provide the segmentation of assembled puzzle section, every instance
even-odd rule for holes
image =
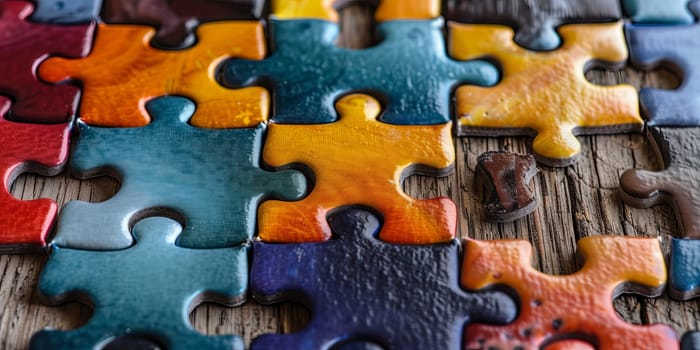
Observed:
[[[110,347],[110,343],[115,342],[126,348],[134,344],[148,344],[153,347],[172,350],[211,349],[244,349],[242,338],[235,336],[205,336],[192,328],[188,320],[190,311],[203,302],[215,302],[231,306],[243,303],[246,298],[248,275],[247,247],[243,246],[214,249],[186,249],[174,245],[182,226],[169,218],[152,217],[137,222],[133,228],[135,244],[123,250],[111,251],[85,251],[54,245],[47,264],[40,277],[39,294],[49,305],[78,300],[93,306],[93,314],[88,323],[75,331],[43,330],[32,337],[30,349],[90,349]],[[105,227],[93,233],[105,235],[116,234]],[[64,231],[58,231],[59,240]]]
[[[311,125],[294,125],[271,123],[263,153],[263,160],[275,168],[296,164],[306,165],[311,172],[314,184],[309,195],[298,202],[267,201],[259,209],[259,237],[265,242],[304,242],[330,239],[332,234],[326,218],[337,208],[354,205],[373,208],[383,217],[381,239],[388,242],[421,244],[449,241],[455,237],[456,223],[456,206],[448,197],[419,200],[408,197],[401,188],[404,177],[413,174],[444,175],[453,168],[454,148],[450,132],[451,123],[426,126],[390,125],[377,120],[381,110],[378,100],[364,94],[351,94],[341,98],[336,104],[340,118],[334,123]]]
[[[254,339],[251,349],[328,349],[342,342],[371,343],[382,349],[460,349],[462,330],[465,324],[475,322],[504,324],[514,319],[518,311],[515,302],[504,293],[496,291],[469,293],[459,287],[459,246],[457,241],[432,245],[395,245],[378,240],[380,223],[376,216],[365,210],[353,208],[338,212],[329,219],[335,239],[317,243],[283,244],[255,243],[251,279],[251,289],[256,300],[265,303],[293,300],[305,303],[311,310],[311,321],[302,331],[290,334],[267,334]]]
[[[590,83],[583,74],[593,63],[604,62],[608,65],[622,65],[628,57],[621,22],[601,24],[571,25],[560,26],[559,31],[564,41],[559,49],[549,52],[536,52],[525,50],[512,41],[514,32],[510,27],[491,25],[464,25],[452,22],[450,26],[450,54],[457,59],[471,59],[486,57],[496,58],[501,66],[503,77],[495,87],[461,86],[456,90],[456,105],[457,131],[460,136],[497,136],[520,135],[535,136],[532,147],[533,152],[538,161],[550,166],[559,167],[567,166],[575,162],[580,153],[581,146],[575,135],[592,134],[607,134],[625,132],[640,132],[644,125],[639,113],[637,91],[630,85],[600,86]]]
[[[80,133],[71,160],[72,169],[82,178],[111,174],[121,180],[121,187],[115,196],[102,203],[70,202],[64,207],[58,223],[58,230],[64,233],[54,242],[61,246],[94,250],[126,248],[133,243],[129,228],[140,217],[161,214],[179,219],[184,227],[177,245],[196,248],[224,247],[241,244],[254,236],[257,205],[265,199],[299,200],[306,190],[306,179],[301,172],[290,170],[271,172],[260,169],[260,154],[266,127],[231,129],[202,129],[191,126],[188,122],[195,111],[195,103],[181,97],[162,97],[149,102],[147,108],[153,120],[150,124],[139,128],[101,128],[79,123]],[[100,230],[107,230],[112,233],[107,236],[99,235]]]
[[[465,349],[513,349],[536,350],[565,339],[572,339],[586,342],[601,350],[614,349],[678,349],[678,340],[673,330],[666,325],[630,325],[620,318],[612,305],[612,299],[623,293],[634,293],[654,298],[662,293],[666,282],[666,270],[663,256],[658,240],[651,238],[634,238],[608,235],[585,237],[578,242],[578,253],[584,264],[577,273],[561,276],[552,276],[541,273],[531,267],[532,248],[529,242],[517,240],[483,241],[465,240],[465,255],[462,276],[463,287],[474,290],[499,286],[511,288],[516,292],[520,307],[517,320],[505,326],[474,324],[467,326],[465,333]]]

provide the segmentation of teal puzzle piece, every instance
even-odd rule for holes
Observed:
[[[184,247],[199,248],[225,247],[238,245],[253,237],[258,204],[269,197],[287,200],[299,199],[306,191],[306,179],[301,172],[293,170],[270,172],[262,170],[259,163],[265,127],[234,129],[207,129],[195,128],[187,123],[196,108],[191,101],[181,97],[162,97],[149,102],[147,109],[153,118],[151,123],[141,128],[101,128],[79,123],[80,133],[70,164],[79,177],[85,178],[109,174],[121,179],[121,188],[115,196],[101,203],[69,202],[64,208],[57,224],[58,235],[53,243],[65,247],[95,250],[123,249],[133,244],[129,228],[139,219],[146,216],[165,216],[178,219],[185,227],[176,244]],[[108,236],[96,234],[104,231],[116,233]]]
[[[380,120],[389,124],[418,125],[442,124],[450,120],[450,100],[453,87],[462,84],[472,84],[486,86],[495,84],[499,78],[499,71],[495,66],[485,61],[454,61],[447,56],[442,31],[443,21],[439,19],[426,21],[414,20],[388,21],[379,24],[378,31],[383,40],[378,45],[360,50],[351,50],[338,47],[334,43],[338,34],[338,24],[323,20],[270,20],[274,53],[262,61],[235,59],[226,62],[221,72],[222,84],[233,87],[255,84],[261,84],[271,89],[273,94],[274,121],[282,123],[331,123],[337,118],[333,103],[342,95],[355,91],[368,92],[382,101],[385,111]]]
[[[133,230],[135,245],[126,249],[114,251],[90,251],[69,249],[54,245],[46,266],[40,277],[39,288],[40,298],[51,305],[77,299],[94,305],[94,312],[89,322],[79,329],[67,331],[43,330],[32,336],[30,349],[74,350],[103,348],[111,343],[147,342],[169,350],[212,349],[244,349],[242,339],[236,335],[208,336],[199,333],[191,327],[188,320],[190,310],[201,302],[210,301],[232,306],[245,302],[248,279],[247,246],[212,249],[188,249],[175,246],[176,237],[182,231],[179,223],[164,217],[150,217],[135,223]]]

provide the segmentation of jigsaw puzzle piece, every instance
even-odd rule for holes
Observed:
[[[93,24],[56,26],[29,22],[28,18],[34,7],[30,2],[6,0],[0,3],[0,63],[0,77],[0,93],[11,97],[15,102],[10,113],[10,118],[19,121],[56,123],[68,121],[73,117],[79,93],[79,87],[65,85],[53,86],[41,82],[35,75],[35,66],[49,54],[78,58],[87,54],[92,41]]]
[[[4,208],[0,212],[0,253],[39,252],[45,247],[47,236],[53,225],[57,210],[57,204],[51,199],[18,200],[8,192],[16,177],[23,173],[33,172],[48,176],[55,175],[62,170],[68,158],[70,127],[69,123],[47,125],[18,123],[9,121],[0,117],[0,138],[2,145],[0,149],[0,166],[3,184],[0,194],[0,205]],[[4,115],[10,107],[10,100],[0,95],[0,116]]]
[[[663,254],[657,239],[649,238],[633,238],[621,236],[589,236],[578,241],[578,255],[584,262],[582,268],[574,274],[557,276],[545,275],[531,267],[532,248],[529,242],[517,240],[483,241],[467,240],[465,244],[465,259],[462,278],[464,287],[474,291],[502,284],[511,288],[519,295],[520,305],[519,317],[507,326],[470,325],[465,329],[466,349],[538,349],[552,341],[567,339],[583,340],[596,345],[596,349],[678,349],[678,341],[673,330],[666,325],[630,325],[620,318],[613,307],[612,300],[622,293],[633,293],[653,297],[662,293],[667,278]]]
[[[254,339],[251,349],[335,349],[334,343],[357,340],[382,345],[382,349],[460,349],[462,329],[465,323],[478,322],[505,324],[517,315],[517,305],[505,293],[494,291],[471,293],[463,291],[459,284],[459,246],[456,240],[441,244],[417,246],[388,244],[377,239],[380,224],[378,218],[365,210],[354,208],[338,212],[329,219],[335,239],[318,243],[284,244],[254,243],[251,276],[251,287],[255,299],[267,304],[282,300],[295,300],[307,304],[311,311],[311,321],[303,331],[290,334],[267,334]]]
[[[638,23],[669,24],[689,24],[694,22],[694,17],[689,8],[691,6],[697,6],[699,2],[692,0],[622,0],[623,8],[626,16],[630,17],[633,22]]]
[[[259,236],[265,242],[304,242],[331,239],[331,231],[326,219],[336,208],[352,205],[369,207],[382,214],[383,220],[381,239],[388,242],[422,244],[449,241],[455,237],[456,221],[456,207],[448,197],[419,200],[408,197],[401,188],[404,177],[416,173],[436,175],[443,175],[452,169],[454,157],[450,123],[430,126],[388,125],[377,120],[381,110],[378,100],[363,94],[352,94],[342,97],[336,104],[340,118],[335,123],[314,125],[300,125],[270,124],[262,159],[273,167],[281,167],[290,164],[304,164],[313,172],[314,186],[310,194],[299,202],[266,201],[259,209]]]
[[[229,87],[262,83],[270,86],[275,97],[274,110],[274,120],[279,123],[330,123],[336,119],[333,103],[341,96],[350,91],[370,91],[382,96],[386,110],[380,119],[386,123],[421,125],[439,124],[449,121],[451,91],[455,83],[465,83],[479,85],[492,85],[498,81],[498,71],[495,66],[484,61],[456,62],[446,57],[441,20],[423,21],[390,21],[379,24],[378,30],[384,41],[373,47],[361,50],[349,50],[337,47],[334,43],[338,33],[338,25],[332,22],[317,20],[297,20],[289,21],[272,19],[270,23],[275,51],[263,61],[231,60],[226,63],[222,71],[222,82]]]
[[[700,332],[696,331],[689,331],[684,334],[681,339],[681,350],[700,350]]]
[[[70,249],[55,245],[39,280],[39,292],[42,300],[51,305],[77,300],[93,305],[93,314],[88,323],[79,329],[67,331],[43,330],[33,336],[30,345],[30,349],[94,349],[112,341],[129,343],[136,342],[149,342],[171,350],[180,349],[243,349],[242,339],[234,335],[206,336],[193,329],[188,321],[189,312],[201,302],[215,302],[231,306],[245,302],[248,279],[247,246],[241,246],[216,249],[187,249],[176,246],[175,241],[182,228],[178,223],[168,218],[152,217],[137,222],[133,228],[135,244],[125,249],[116,251],[91,251]],[[107,229],[101,233],[112,234]],[[59,237],[66,231],[58,231]]]
[[[103,0],[33,0],[36,4],[36,9],[30,18],[33,21],[42,23],[61,24],[66,24],[85,23],[93,21],[98,17]]]
[[[512,25],[516,31],[514,38],[515,43],[530,50],[556,50],[561,46],[562,42],[556,28],[563,24],[572,23],[616,21],[622,17],[619,0],[540,0],[536,1],[524,0],[494,0],[490,1],[474,0],[448,0],[446,4],[446,19],[453,21],[486,24],[497,24]]]
[[[283,19],[320,19],[337,22],[339,17],[338,12],[348,5],[352,5],[360,3],[375,8],[375,20],[379,22],[394,20],[405,20],[432,19],[440,16],[440,0],[272,0],[272,13],[276,18]]]
[[[103,0],[104,4],[101,17],[106,23],[115,24],[142,24],[154,26],[159,29],[154,38],[154,44],[169,48],[190,46],[196,42],[193,32],[193,28],[205,21],[239,20],[244,19],[251,20],[260,18],[265,4],[265,0],[200,0],[196,1],[186,0]],[[231,38],[236,36],[231,34]]]
[[[498,222],[509,222],[525,216],[534,211],[538,204],[538,200],[530,189],[528,184],[538,171],[534,157],[530,155],[523,155],[502,151],[491,151],[481,154],[477,159],[477,165],[475,171],[475,178],[477,186],[483,190],[485,202],[484,207],[487,220]]]
[[[671,238],[671,249],[669,267],[670,274],[669,281],[669,295],[674,298],[680,300],[687,300],[700,296],[700,256],[700,240],[696,239],[683,239]]]
[[[464,25],[450,22],[450,53],[458,59],[472,59],[485,56],[496,58],[502,67],[503,77],[496,87],[460,86],[456,92],[456,108],[459,135],[503,136],[510,135],[535,135],[532,148],[537,160],[549,166],[561,167],[573,164],[580,153],[580,144],[575,135],[588,134],[606,134],[624,132],[640,132],[644,125],[639,113],[637,93],[634,87],[628,85],[600,86],[590,83],[583,73],[595,61],[624,64],[627,54],[622,28],[622,22],[605,24],[565,25],[558,28],[565,43],[557,50],[550,52],[535,52],[522,49],[513,42],[513,31],[510,27],[491,25]]]
[[[81,59],[49,58],[38,67],[39,76],[46,81],[57,83],[70,79],[79,80],[83,87],[83,95],[80,108],[80,118],[89,125],[117,127],[133,127],[146,125],[150,120],[144,105],[153,98],[165,95],[178,95],[193,99],[198,106],[191,123],[196,126],[210,128],[250,127],[257,125],[266,120],[268,115],[269,96],[265,88],[251,87],[233,90],[222,87],[215,78],[217,67],[224,59],[235,56],[250,59],[262,59],[266,53],[261,22],[238,21],[209,23],[202,24],[197,30],[199,40],[196,46],[180,50],[161,50],[151,47],[148,43],[156,32],[152,27],[133,25],[99,25],[93,49],[89,56]]]
[[[700,53],[700,24],[675,26],[643,26],[627,25],[625,29],[630,51],[632,65],[645,69],[652,69],[658,67],[664,67],[676,72],[682,81],[678,88],[671,90],[666,90],[654,88],[642,88],[640,92],[641,105],[650,126],[700,126],[700,79],[700,67],[697,58]]]
[[[260,169],[260,151],[264,137],[265,127],[237,129],[199,129],[187,124],[195,109],[193,102],[181,97],[163,97],[151,101],[146,107],[153,118],[152,123],[140,128],[108,128],[92,127],[80,122],[80,134],[70,162],[76,173],[83,178],[111,174],[121,179],[121,187],[115,196],[102,203],[70,202],[64,207],[57,228],[64,233],[53,242],[59,245],[75,248],[98,250],[126,248],[132,244],[129,227],[142,216],[152,216],[152,212],[165,213],[182,221],[184,228],[177,245],[196,248],[208,248],[238,245],[252,238],[255,227],[256,210],[260,202],[267,199],[297,200],[306,192],[306,179],[300,172],[292,170],[269,172]],[[96,231],[106,229],[118,232],[107,237],[96,235]]]

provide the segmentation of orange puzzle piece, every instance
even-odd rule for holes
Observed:
[[[217,66],[224,60],[231,57],[251,59],[263,59],[266,53],[262,23],[247,21],[232,22],[213,22],[200,25],[197,30],[198,42],[192,47],[180,50],[161,50],[151,47],[149,43],[157,31],[152,27],[136,25],[99,25],[91,55],[81,59],[49,58],[40,65],[38,71],[40,77],[49,82],[56,83],[69,79],[81,80],[83,91],[79,117],[88,124],[112,127],[136,127],[148,124],[150,120],[144,106],[150,99],[165,95],[180,95],[196,101],[197,109],[191,121],[194,126],[210,128],[253,127],[268,118],[269,96],[267,91],[260,87],[250,87],[239,89],[228,89],[218,84],[215,78]]]
[[[408,197],[401,189],[403,176],[419,173],[439,176],[450,170],[454,161],[454,150],[450,131],[451,123],[426,126],[413,126],[385,124],[377,120],[381,108],[377,100],[364,94],[352,94],[341,98],[336,104],[340,117],[338,121],[327,124],[299,125],[270,123],[262,158],[272,166],[279,167],[294,163],[307,165],[313,173],[314,183],[310,195],[298,202],[266,201],[259,208],[259,236],[265,242],[302,242],[328,240],[332,235],[326,219],[333,209],[353,205],[373,208],[384,218],[380,236],[382,240],[394,243],[420,244],[450,241],[456,234],[456,207],[448,197],[419,200]]]
[[[355,0],[273,0],[272,5],[272,13],[280,19],[321,19],[338,22],[338,14],[335,6],[350,3],[364,2]],[[375,13],[375,19],[380,22],[393,20],[416,19],[432,19],[440,16],[440,0],[379,0],[379,4]],[[365,1],[369,4],[373,1]]]
[[[453,57],[462,60],[481,58],[485,56],[497,59],[502,69],[502,81],[494,87],[462,86],[456,90],[458,129],[459,136],[470,135],[479,136],[536,135],[532,148],[539,161],[551,166],[567,166],[574,162],[580,151],[580,144],[574,135],[581,134],[600,134],[624,132],[640,132],[644,125],[639,113],[637,90],[630,85],[601,86],[590,83],[584,75],[589,65],[597,61],[624,64],[627,58],[627,51],[621,23],[563,25],[558,29],[563,41],[563,46],[552,52],[530,51],[519,46],[513,41],[514,32],[510,27],[495,25],[466,25],[450,22],[450,52]]]
[[[664,259],[658,240],[651,238],[635,238],[620,236],[599,235],[583,238],[578,243],[578,255],[585,262],[578,272],[568,275],[555,276],[543,274],[531,267],[532,249],[528,241],[512,240],[482,241],[466,240],[461,282],[463,287],[472,290],[504,285],[517,293],[520,301],[519,317],[511,324],[503,326],[474,324],[467,326],[465,333],[466,349],[509,349],[536,350],[565,339],[573,339],[596,345],[595,349],[659,349],[670,350],[679,348],[675,332],[670,327],[663,325],[651,325],[641,326],[628,324],[617,315],[612,303],[614,298],[623,293],[634,293],[652,297],[662,294],[666,279],[666,269]]]

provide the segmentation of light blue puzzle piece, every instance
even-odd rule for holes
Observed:
[[[99,15],[102,4],[102,0],[34,0],[36,3],[36,8],[29,20],[41,23],[62,24],[86,23],[96,19]]]
[[[697,6],[696,0],[622,0],[623,8],[627,16],[631,18],[633,22],[637,23],[658,24],[688,24],[694,22],[694,17],[690,10],[690,6]]]

